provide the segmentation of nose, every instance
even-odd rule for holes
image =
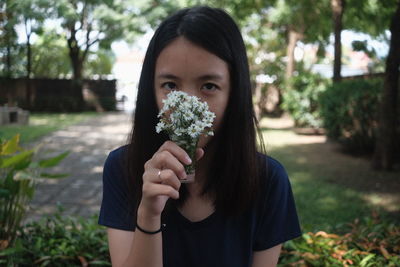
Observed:
[[[184,92],[191,96],[195,96],[200,98],[200,94],[199,94],[198,90],[192,89],[195,87],[189,86],[185,86],[187,87],[183,87],[182,90]]]

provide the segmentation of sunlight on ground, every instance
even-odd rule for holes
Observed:
[[[369,158],[356,157],[340,152],[338,144],[332,141],[328,141],[324,135],[306,135],[296,134],[293,130],[293,124],[290,118],[263,118],[260,122],[260,126],[268,154],[282,163],[288,172],[293,188],[300,215],[308,227],[321,226],[328,227],[339,223],[353,220],[355,216],[360,217],[367,215],[373,210],[380,210],[399,215],[400,209],[400,201],[398,173],[380,172],[371,170]]]
[[[260,128],[262,129],[264,142],[268,151],[268,148],[280,147],[295,144],[325,143],[327,138],[323,135],[299,135],[294,132],[290,130],[293,124],[290,119],[285,119],[263,118],[260,122]]]
[[[400,204],[399,206],[400,201],[399,196],[394,196],[393,194],[375,193],[371,193],[363,196],[363,199],[369,203],[375,206],[378,206],[390,212],[400,212]]]

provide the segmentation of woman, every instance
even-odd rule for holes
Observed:
[[[114,266],[276,266],[282,243],[301,234],[289,180],[283,167],[276,160],[257,152],[256,137],[257,122],[254,115],[248,65],[244,42],[237,26],[228,14],[221,10],[207,7],[195,7],[179,11],[165,20],[156,31],[149,45],[144,61],[139,86],[133,129],[129,144],[111,152],[105,163],[103,177],[104,191],[99,223],[107,227],[111,259]],[[213,125],[215,136],[200,138],[197,151],[196,182],[189,184],[181,184],[181,180],[187,177],[183,166],[191,162],[186,152],[165,136],[156,133],[157,115],[162,106],[162,101],[171,90],[180,90],[195,96],[208,103],[210,110],[217,115]]]

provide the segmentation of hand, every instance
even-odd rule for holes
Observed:
[[[166,141],[153,156],[152,158],[145,163],[144,168],[143,180],[142,197],[138,211],[138,215],[147,217],[148,219],[159,218],[168,198],[179,199],[179,189],[181,185],[180,179],[185,179],[187,175],[183,164],[190,164],[191,162],[187,153],[180,147],[172,141]],[[197,160],[201,158],[204,154],[203,148],[197,148],[196,155]]]

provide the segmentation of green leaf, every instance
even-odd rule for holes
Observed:
[[[364,258],[363,259],[360,263],[360,266],[363,267],[367,265],[368,261],[372,259],[374,256],[375,258],[375,254],[370,254],[368,255]]]
[[[6,197],[10,195],[10,191],[7,189],[0,188],[0,198],[2,198]]]
[[[59,162],[65,158],[69,153],[68,151],[63,153],[62,153],[59,155],[58,156],[43,160],[39,161],[39,166],[43,168],[53,167],[59,164]]]
[[[0,153],[0,155],[10,155],[16,153],[20,148],[19,146],[20,134],[16,134],[13,138],[8,141],[3,145],[2,146]]]
[[[41,172],[40,177],[45,178],[56,179],[60,178],[64,178],[70,175],[68,174],[54,174],[46,173],[42,173]]]
[[[0,168],[7,168],[13,166],[17,166],[19,170],[20,169],[27,163],[25,162],[30,162],[31,159],[33,155],[33,151],[32,150],[28,150],[7,158],[3,158],[3,159],[0,163]]]

